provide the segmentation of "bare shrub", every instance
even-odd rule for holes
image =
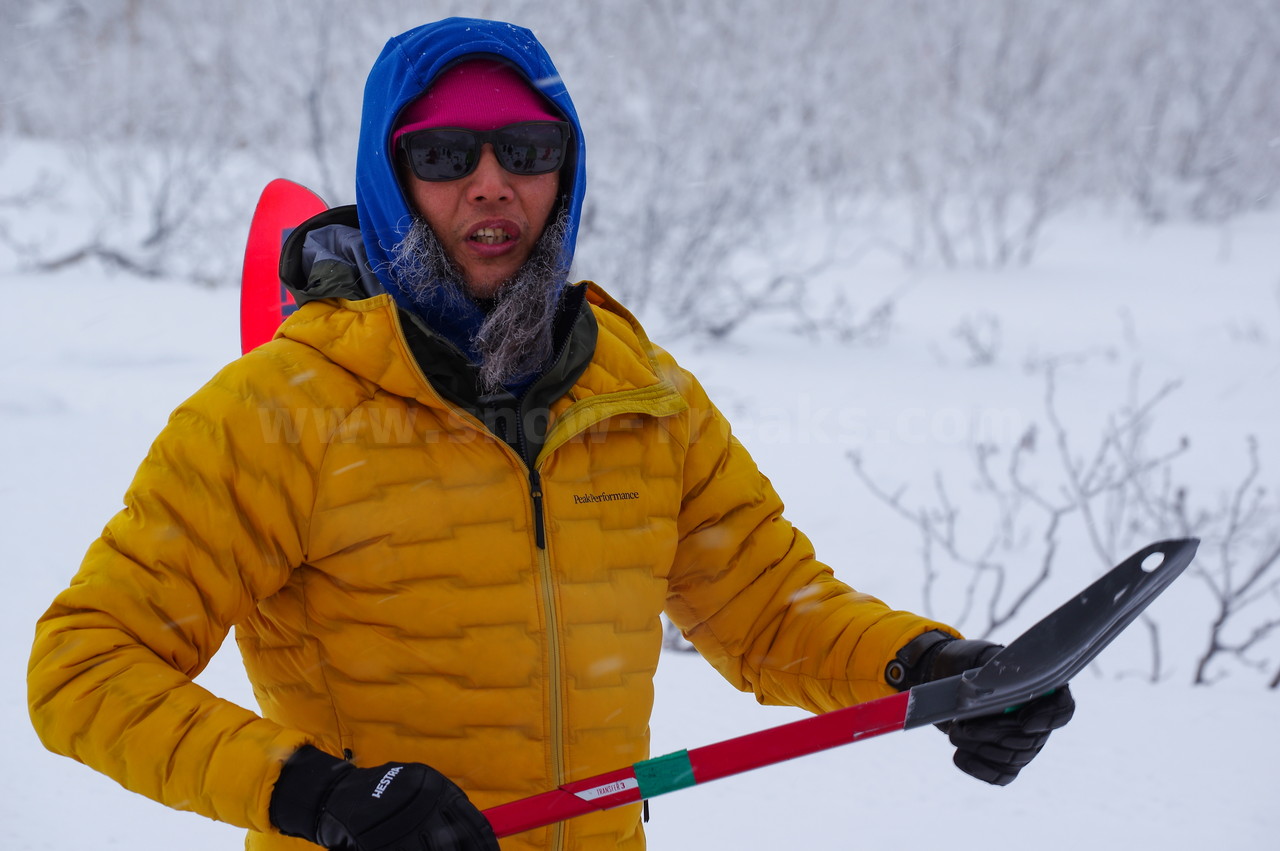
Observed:
[[[1248,467],[1236,485],[1207,507],[1193,509],[1189,486],[1180,482],[1176,467],[1191,449],[1185,437],[1162,446],[1152,446],[1159,406],[1180,387],[1169,381],[1152,393],[1140,394],[1137,369],[1128,401],[1109,415],[1100,434],[1084,443],[1061,416],[1057,399],[1058,374],[1070,361],[1052,358],[1041,365],[1045,385],[1043,425],[1029,424],[1016,444],[1003,446],[988,442],[971,446],[974,481],[962,498],[941,474],[934,475],[932,500],[908,500],[906,487],[890,488],[869,473],[857,452],[849,455],[855,475],[881,503],[918,530],[922,544],[924,607],[984,638],[1014,618],[1050,582],[1063,544],[1086,545],[1105,568],[1146,542],[1169,537],[1199,537],[1204,542],[1190,572],[1206,586],[1214,609],[1211,621],[1200,625],[1207,634],[1206,646],[1192,665],[1194,683],[1208,684],[1227,677],[1232,668],[1271,674],[1280,652],[1273,638],[1280,633],[1280,534],[1273,521],[1280,511],[1275,495],[1260,484],[1264,476],[1258,440],[1248,438]],[[1166,655],[1159,622],[1149,613],[1142,616],[1150,653],[1146,676],[1153,682],[1168,677],[1172,664]],[[959,576],[959,595],[944,595],[939,590],[954,573]]]
[[[1154,222],[1183,217],[1216,222],[1273,202],[1280,175],[1280,16],[1273,3],[1136,0],[947,3],[934,0],[780,3],[775,0],[662,0],[613,5],[584,0],[422,4],[397,0],[365,5],[356,16],[337,0],[313,0],[304,16],[291,0],[239,0],[195,5],[177,0],[59,0],[0,7],[0,51],[7,63],[0,89],[0,133],[84,148],[76,173],[96,194],[83,239],[27,261],[49,267],[112,254],[136,272],[234,281],[248,213],[265,179],[281,175],[312,185],[334,204],[352,201],[351,169],[364,75],[388,36],[433,17],[455,14],[495,15],[529,26],[547,43],[580,107],[590,145],[591,192],[577,274],[599,279],[641,312],[665,317],[674,331],[710,337],[739,333],[752,315],[783,313],[799,333],[857,337],[865,313],[878,309],[851,272],[870,251],[909,263],[999,267],[1030,263],[1053,221],[1072,206],[1120,200]],[[62,187],[49,203],[76,204]]]

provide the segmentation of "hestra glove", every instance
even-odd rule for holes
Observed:
[[[304,838],[331,851],[498,851],[497,840],[486,818],[454,783],[434,769],[420,763],[390,763],[374,768],[360,768],[306,745],[286,761],[272,794],[269,812],[272,823],[286,835]]]
[[[1045,745],[1051,732],[1067,724],[1073,716],[1075,703],[1066,685],[1049,694],[1032,700],[1015,710],[999,714],[937,724],[957,748],[953,761],[965,773],[992,785],[1008,786]],[[925,682],[957,675],[986,663],[1002,649],[1002,645],[976,640],[959,640],[938,630],[920,636],[902,648],[886,669],[886,680],[901,691]]]

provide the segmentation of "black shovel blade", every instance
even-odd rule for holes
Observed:
[[[1154,543],[1132,555],[1018,637],[984,665],[948,679],[912,688],[914,705],[907,726],[979,716],[1007,709],[1048,693],[1064,685],[1082,670],[1188,567],[1200,542],[1196,539],[1179,539]]]

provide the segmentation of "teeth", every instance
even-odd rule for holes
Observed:
[[[472,235],[470,239],[486,244],[495,244],[507,240],[509,237],[506,231],[501,228],[481,228]]]

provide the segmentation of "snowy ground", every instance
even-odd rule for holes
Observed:
[[[1025,368],[1029,359],[1070,352],[1084,357],[1061,375],[1061,406],[1086,439],[1091,424],[1123,401],[1133,366],[1141,365],[1147,390],[1176,378],[1184,384],[1164,405],[1158,436],[1190,435],[1185,474],[1203,492],[1232,483],[1244,468],[1244,436],[1260,438],[1271,484],[1280,463],[1280,215],[1243,219],[1229,230],[1175,226],[1153,231],[1099,220],[1060,226],[1033,269],[997,273],[907,274],[896,268],[855,270],[860,285],[902,291],[894,332],[882,346],[810,345],[788,336],[759,336],[714,347],[671,345],[701,377],[787,500],[791,518],[814,538],[822,555],[850,581],[907,609],[921,605],[919,557],[913,532],[872,499],[852,475],[844,453],[857,448],[886,483],[924,490],[934,468],[963,471],[967,443],[975,429],[1007,442],[1042,411],[1043,378]],[[649,831],[655,849],[945,847],[959,849],[1201,849],[1211,844],[1239,851],[1280,848],[1280,814],[1274,804],[1280,748],[1275,722],[1280,692],[1265,690],[1265,678],[1238,671],[1212,688],[1190,688],[1191,651],[1204,644],[1205,602],[1189,575],[1153,607],[1172,645],[1166,682],[1156,685],[1115,675],[1142,653],[1116,645],[1114,661],[1074,683],[1080,712],[1023,778],[1004,790],[987,787],[953,770],[944,738],[930,729],[890,736],[656,799]],[[235,293],[142,282],[83,269],[46,277],[0,271],[10,321],[0,339],[0,513],[9,586],[0,603],[0,723],[10,731],[5,771],[0,772],[0,849],[222,849],[240,847],[240,831],[151,803],[40,747],[27,721],[22,680],[34,621],[73,573],[85,548],[115,508],[134,468],[171,408],[237,352]],[[793,719],[794,711],[760,706],[733,691],[696,657],[669,653],[660,672],[653,732],[655,754],[690,747]],[[994,363],[976,368],[953,331],[966,317],[1000,327]],[[222,695],[253,705],[233,651],[221,654],[200,681]],[[1061,580],[1079,588],[1101,568],[1092,560]],[[1037,599],[1033,618],[1057,603]]]

